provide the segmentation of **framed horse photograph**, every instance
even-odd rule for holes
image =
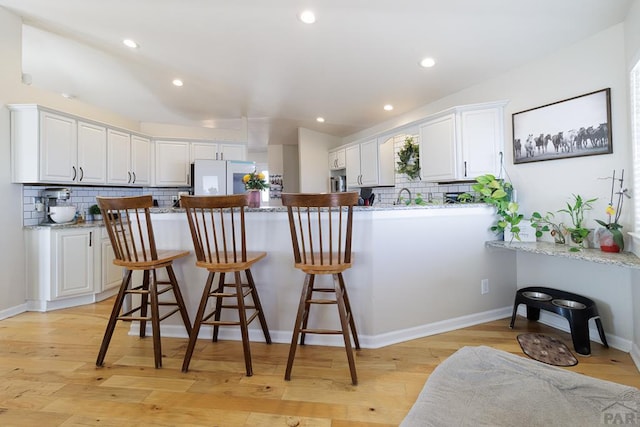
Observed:
[[[514,164],[612,153],[611,113],[610,88],[600,90],[516,113],[512,114],[513,136],[513,152]]]

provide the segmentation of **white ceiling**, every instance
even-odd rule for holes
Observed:
[[[23,47],[23,72],[31,76],[33,85],[63,93],[71,93],[78,99],[139,121],[194,126],[234,128],[247,118],[250,150],[271,144],[296,143],[298,125],[338,136],[349,135],[519,66],[623,21],[632,0],[190,0],[0,0],[1,5],[24,18]],[[312,25],[303,24],[296,17],[305,7],[315,11],[318,21]],[[431,70],[418,67],[418,62],[428,55],[438,62]],[[134,51],[122,46],[124,37],[136,40],[141,47]],[[185,81],[181,89],[170,83],[177,76]],[[382,111],[384,103],[396,106],[392,112]],[[317,116],[325,116],[325,124],[315,122]]]

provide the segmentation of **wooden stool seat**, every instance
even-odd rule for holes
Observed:
[[[219,326],[240,326],[247,377],[253,375],[248,327],[253,320],[258,318],[266,343],[271,344],[271,338],[259,297],[251,271],[251,267],[266,256],[266,252],[247,252],[246,241],[244,210],[248,203],[248,194],[222,196],[182,196],[181,202],[186,211],[197,260],[196,266],[205,269],[209,272],[199,305],[181,371],[187,372],[201,326],[206,325],[213,326],[213,342],[218,341]],[[222,319],[222,312],[228,308],[237,314],[237,320]],[[233,274],[234,279],[233,283],[225,283],[225,274]],[[215,307],[207,313],[207,307],[209,299],[214,299]],[[216,288],[212,291],[216,273],[218,277]],[[241,272],[245,274],[246,282],[242,281]]]
[[[333,334],[342,335],[353,385],[357,385],[357,376],[351,339],[356,350],[360,349],[359,340],[342,272],[352,267],[351,241],[352,237],[353,207],[358,202],[358,193],[345,193],[315,194],[300,194],[282,193],[282,204],[287,207],[294,257],[294,267],[306,273],[297,313],[285,374],[285,380],[290,380],[299,337],[300,345],[305,345],[305,334]],[[308,326],[310,308],[315,305],[336,305],[341,329],[313,328]],[[320,287],[315,284],[316,275],[332,275],[333,287]]]
[[[142,196],[109,198],[97,197],[97,203],[101,210],[115,256],[113,264],[124,268],[125,272],[103,339],[96,362],[96,366],[102,366],[117,321],[138,321],[140,325],[139,337],[144,338],[146,334],[146,321],[151,322],[155,367],[159,369],[162,365],[162,357],[159,322],[179,312],[188,334],[191,332],[191,326],[183,298],[172,265],[174,260],[188,255],[190,251],[170,250],[157,250],[149,210],[153,203],[151,195]],[[140,295],[140,304],[122,313],[124,300],[127,295]],[[143,271],[142,284],[135,286],[131,283],[132,271]],[[169,280],[158,280],[156,272],[160,269],[165,269]],[[173,292],[174,300],[159,300],[159,296],[168,292]]]

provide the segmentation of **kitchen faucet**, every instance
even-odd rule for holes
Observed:
[[[403,191],[406,191],[408,195],[408,199],[410,203],[411,201],[411,193],[409,189],[405,187],[406,188],[402,188],[398,193],[398,196],[395,204],[398,205],[400,204],[401,200],[401,195]]]

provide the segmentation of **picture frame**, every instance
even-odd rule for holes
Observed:
[[[512,114],[513,144],[513,158],[514,164],[518,164],[612,153],[611,111],[610,88],[600,90]]]

